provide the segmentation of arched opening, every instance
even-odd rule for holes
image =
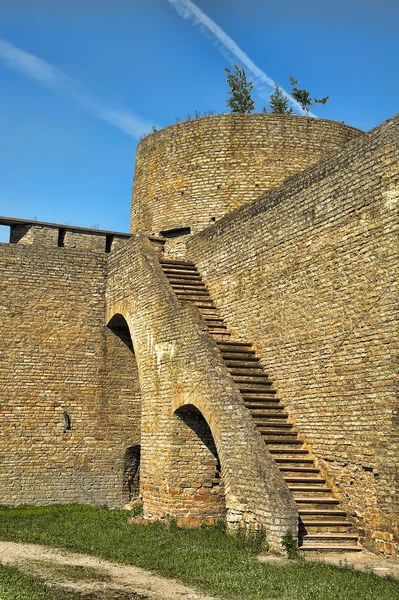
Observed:
[[[135,445],[130,447],[125,451],[124,460],[123,485],[124,494],[129,502],[139,498],[140,465],[140,445]]]
[[[106,392],[105,405],[102,409],[102,415],[107,421],[108,441],[109,439],[107,454],[113,462],[113,470],[117,483],[117,487],[121,505],[139,497],[139,489],[141,426],[141,397],[138,370],[132,339],[127,321],[121,314],[115,314],[110,320],[105,330],[106,338]]]
[[[213,436],[210,427],[200,411],[194,405],[186,405],[175,411],[175,434],[172,446],[173,461],[172,470],[172,476],[176,484],[172,492],[175,506],[174,514],[179,513],[185,516],[203,521],[215,521],[225,517],[226,510],[220,461]]]
[[[134,350],[129,328],[127,323],[124,317],[120,314],[115,314],[108,323],[107,327],[134,353]]]

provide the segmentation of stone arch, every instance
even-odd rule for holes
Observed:
[[[123,315],[119,313],[115,313],[112,317],[107,324],[107,328],[113,332],[129,349],[133,354],[135,353],[132,339],[129,326],[127,321]]]
[[[121,503],[126,503],[139,496],[139,475],[141,432],[141,414],[142,406],[139,375],[134,346],[127,319],[120,312],[115,312],[109,319],[105,326],[106,346],[106,373],[105,378],[106,400],[106,411],[113,417],[109,421],[109,434],[112,445],[118,444],[118,448],[114,451],[118,458],[115,464]],[[116,426],[121,433],[118,441],[111,435]]]
[[[171,444],[171,482],[174,486],[169,489],[171,500],[171,512],[176,516],[181,516],[197,523],[203,521],[212,522],[225,517],[226,509],[223,481],[219,457],[214,438],[208,423],[199,409],[192,404],[186,404],[174,411],[173,430],[173,438]]]

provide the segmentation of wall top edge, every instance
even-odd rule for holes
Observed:
[[[250,113],[244,114],[218,113],[220,114],[210,115],[198,118],[187,119],[176,123],[171,124],[145,136],[139,141],[138,146],[145,144],[148,140],[152,140],[163,135],[176,132],[181,128],[194,128],[205,121],[213,122],[222,121],[249,121],[266,120],[278,122],[284,121],[289,122],[299,122],[312,124],[328,125],[352,130],[361,133],[366,133],[360,129],[340,121],[315,117],[310,117],[303,115],[285,115],[273,113]]]
[[[103,230],[70,225],[60,224],[48,222],[44,222],[35,220],[24,219],[0,216],[0,225],[11,226],[9,227],[28,225],[61,229],[69,231],[76,231],[96,235],[113,235],[128,239],[132,236],[130,233],[110,231],[108,230]]]

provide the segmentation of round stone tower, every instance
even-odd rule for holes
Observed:
[[[302,171],[321,159],[339,150],[346,144],[362,135],[361,131],[338,122],[304,117],[269,114],[222,114],[175,124],[148,136],[140,142],[137,151],[131,215],[131,231],[172,237],[200,231],[229,212],[258,197],[267,190],[281,185],[286,178]]]

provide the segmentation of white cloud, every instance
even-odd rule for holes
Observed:
[[[148,133],[151,129],[152,123],[142,118],[131,111],[124,109],[105,105],[85,92],[81,91],[80,84],[67,75],[63,71],[38,57],[15,46],[0,38],[0,59],[6,67],[38,82],[42,85],[56,89],[67,94],[76,100],[87,110],[109,124],[114,126],[131,137],[138,138],[144,133]]]
[[[197,6],[190,0],[167,0],[183,19],[190,21],[204,33],[208,35],[211,34],[213,40],[215,45],[230,62],[238,61],[252,74],[254,87],[262,98],[269,99],[271,89],[274,89],[275,81],[259,68],[242,49],[238,46],[234,40]],[[301,114],[306,113],[297,101],[286,91],[282,88],[283,93],[289,100],[295,110]],[[309,113],[309,116],[317,117],[313,113]]]

